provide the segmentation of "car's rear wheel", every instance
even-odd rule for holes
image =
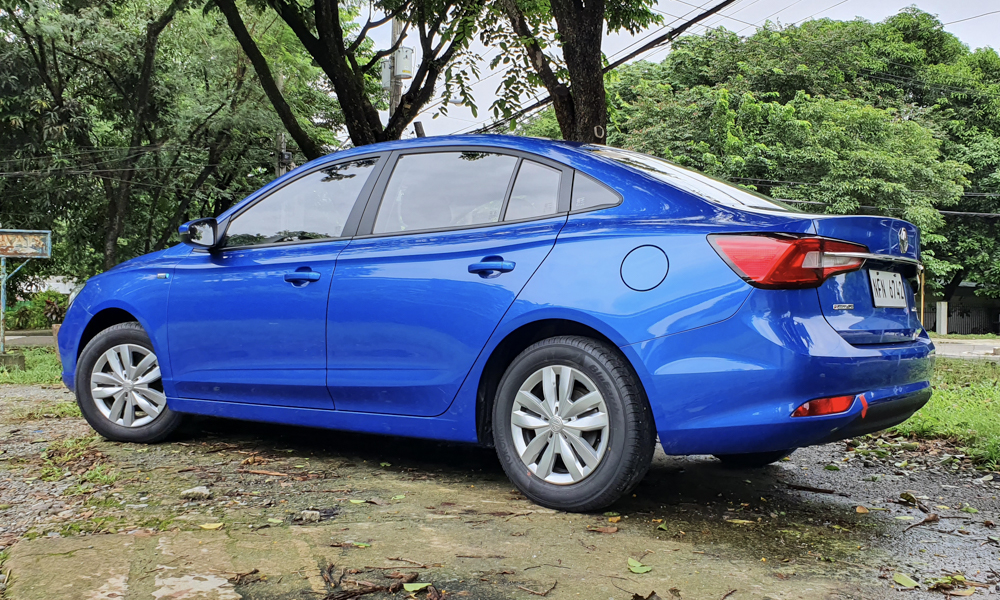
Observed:
[[[781,460],[793,453],[795,449],[788,449],[768,452],[737,454],[715,455],[726,467],[738,469],[760,468]]]
[[[548,338],[531,346],[514,359],[500,382],[493,410],[494,443],[505,472],[515,485],[530,499],[543,506],[566,511],[588,511],[605,507],[633,488],[648,471],[655,446],[655,431],[651,411],[635,374],[616,349],[593,339],[575,336]]]
[[[83,416],[96,431],[110,440],[126,442],[151,443],[164,439],[180,425],[181,415],[169,409],[164,395],[158,360],[149,337],[138,322],[129,322],[112,326],[96,335],[86,346],[79,359],[76,374],[76,396]]]

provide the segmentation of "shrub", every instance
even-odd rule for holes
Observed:
[[[18,329],[44,329],[50,327],[53,323],[62,322],[68,303],[68,296],[54,291],[45,291],[34,294],[29,300],[18,302],[6,311],[6,327],[11,330]]]

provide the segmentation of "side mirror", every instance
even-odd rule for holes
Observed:
[[[197,248],[212,249],[218,244],[218,227],[216,219],[212,218],[203,218],[190,221],[182,225],[178,229],[182,242]]]

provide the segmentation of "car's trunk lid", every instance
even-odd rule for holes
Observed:
[[[817,289],[822,310],[828,322],[851,344],[858,345],[904,343],[913,341],[921,331],[913,283],[918,275],[919,245],[919,232],[913,224],[897,219],[873,216],[832,216],[815,218],[815,231],[819,236],[862,244],[868,248],[868,252],[879,256],[867,259],[860,270],[842,274],[829,278]]]

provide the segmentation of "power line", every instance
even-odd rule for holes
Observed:
[[[1000,9],[995,11],[992,11],[973,16],[942,24],[942,26],[950,25],[951,24],[958,23],[975,19],[988,15],[1000,13]]]

